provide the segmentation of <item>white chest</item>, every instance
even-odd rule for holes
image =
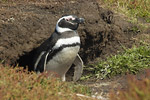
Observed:
[[[69,63],[69,62],[73,60],[71,59],[75,60],[74,59],[77,55],[77,54],[79,51],[80,47],[78,45],[74,47],[67,47],[65,48],[61,51],[54,57],[53,58],[54,60],[62,64],[63,63]]]
[[[71,47],[67,47],[63,49],[58,53],[48,62],[46,66],[46,70],[50,70],[56,72],[61,75],[65,74],[68,70],[74,61],[76,57],[78,52],[79,52],[80,46],[76,45],[78,46]]]
[[[56,49],[65,46],[63,45],[68,45],[61,50],[55,55],[53,57],[50,61],[48,61],[46,66],[46,70],[50,70],[56,72],[61,75],[64,75],[68,70],[72,64],[76,57],[79,51],[80,47],[79,45],[71,45],[74,44],[80,44],[80,37],[78,36],[74,36],[76,37],[66,38],[60,39],[58,40],[53,48],[54,49]]]

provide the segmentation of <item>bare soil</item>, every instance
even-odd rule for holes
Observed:
[[[115,54],[122,49],[120,44],[130,47],[134,41],[131,40],[132,36],[136,32],[132,32],[133,24],[126,22],[122,17],[118,16],[111,11],[100,7],[99,3],[95,1],[91,0],[83,1],[85,0],[63,1],[55,0],[50,2],[37,2],[25,3],[27,2],[19,3],[4,3],[0,4],[0,60],[4,60],[6,64],[7,63],[11,64],[18,63],[21,65],[30,65],[34,51],[43,41],[50,37],[51,33],[54,31],[56,22],[62,15],[73,14],[86,19],[85,24],[81,25],[78,31],[81,37],[82,44],[81,47],[80,54],[85,64],[92,62],[98,57],[105,58],[109,55]]]
[[[56,21],[63,15],[73,14],[85,18],[85,23],[79,26],[78,32],[81,38],[82,43],[79,55],[80,54],[85,64],[86,65],[97,61],[97,59],[106,59],[109,55],[113,55],[123,50],[121,46],[122,45],[130,48],[135,41],[131,38],[140,32],[132,29],[136,26],[128,22],[121,16],[115,13],[110,10],[100,7],[102,6],[95,0],[56,0],[34,1],[34,0],[30,2],[23,2],[25,1],[20,2],[10,3],[4,2],[6,3],[0,3],[0,61],[5,61],[2,63],[7,64],[14,65],[18,63],[21,66],[29,66],[29,70],[33,70],[32,64],[33,56],[37,47],[45,40],[50,37],[51,33],[54,32]],[[107,84],[105,89],[103,86],[103,90],[109,91],[111,86],[111,83],[108,88]],[[101,90],[102,87],[96,87],[97,82],[93,81],[95,88]],[[87,84],[91,81],[81,82],[82,83]],[[104,83],[110,82],[109,80],[101,82]]]

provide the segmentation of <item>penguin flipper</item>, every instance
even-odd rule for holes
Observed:
[[[42,52],[41,53],[38,57],[34,65],[34,70],[38,69],[37,68],[38,63],[39,65],[39,61],[40,61],[42,56],[46,51]]]
[[[83,65],[84,67],[83,62],[80,56],[79,55],[78,53],[77,56],[73,63],[75,65],[75,69],[74,74],[73,81],[77,81],[81,76],[83,71]]]
[[[46,64],[47,58],[49,54],[49,52],[44,51],[42,52],[41,52],[36,61],[36,62],[34,66],[34,70],[37,72],[41,72],[45,71]]]

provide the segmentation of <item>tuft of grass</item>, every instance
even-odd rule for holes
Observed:
[[[133,77],[130,77],[128,81],[128,89],[123,91],[123,90],[118,91],[117,95],[116,92],[117,91],[112,91],[114,92],[110,93],[110,96],[111,100],[150,100],[150,94],[149,96],[150,92],[150,80],[149,78],[145,78],[141,80],[139,80]],[[149,76],[147,77],[150,77],[150,72],[148,72]]]
[[[145,68],[149,68],[150,66],[150,47],[148,46],[144,46],[136,47],[134,46],[133,48],[129,49],[125,49],[125,51],[123,53],[109,57],[108,57],[106,61],[103,60],[99,62],[95,65],[92,65],[92,67],[86,69],[92,73],[93,74],[91,74],[87,76],[83,76],[82,80],[83,79],[85,79],[87,77],[91,77],[102,78],[111,77],[122,74],[130,73],[135,74],[141,70]]]
[[[4,67],[1,64],[0,67],[0,98],[3,100],[43,100],[93,100],[95,99],[91,98],[80,97],[76,95],[77,93],[86,95],[90,95],[90,89],[85,86],[80,85],[76,85],[72,83],[63,82],[58,79],[54,78],[48,78],[46,73],[45,75],[45,73],[37,75],[36,73],[27,71],[22,68],[14,67],[16,68],[6,67],[8,66]]]
[[[98,1],[103,2],[112,9],[112,7],[115,11],[122,12],[120,13],[124,14],[129,17],[133,19],[132,20],[134,19],[134,21],[138,20],[139,18],[143,18],[141,19],[147,22],[150,22],[150,5],[149,7],[150,3],[150,0],[100,0]]]

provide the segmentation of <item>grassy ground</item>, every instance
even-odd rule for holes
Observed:
[[[93,77],[95,76],[97,78],[104,78],[109,77],[109,78],[117,75],[124,74],[128,73],[135,74],[141,70],[145,68],[150,68],[150,47],[146,45],[143,46],[139,46],[139,47],[134,46],[134,47],[130,49],[125,49],[127,48],[123,49],[126,50],[122,53],[114,56],[108,57],[106,61],[103,61],[103,60],[99,62],[95,65],[90,65],[94,67],[92,67],[86,69],[90,71],[94,73],[85,77]]]
[[[139,21],[141,20],[143,22],[150,22],[150,8],[149,4],[150,6],[150,1],[148,0],[100,0],[99,1],[104,3],[104,4],[108,6],[106,7],[113,9],[113,10],[122,14],[126,16],[133,22],[137,22],[139,19]]]

